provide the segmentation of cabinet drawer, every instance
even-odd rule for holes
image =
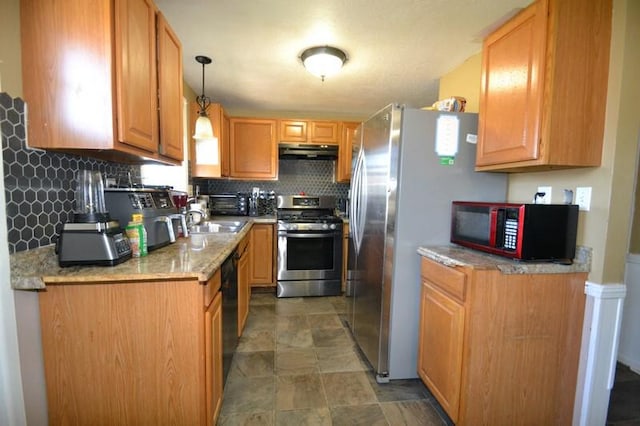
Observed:
[[[209,306],[213,299],[220,289],[221,285],[221,273],[219,268],[206,283],[204,287],[204,305],[205,307]]]
[[[422,277],[436,285],[443,290],[462,301],[465,301],[466,285],[466,275],[462,272],[427,259],[423,258],[421,265],[421,273]]]

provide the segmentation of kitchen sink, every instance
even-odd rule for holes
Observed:
[[[201,223],[197,225],[193,225],[189,228],[189,232],[193,234],[214,233],[236,233],[240,231],[247,222],[245,221],[235,221],[216,220],[212,221],[208,221]]]

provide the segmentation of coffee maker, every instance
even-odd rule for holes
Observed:
[[[104,187],[100,171],[80,170],[77,175],[77,184],[75,192],[75,208],[72,221],[64,223],[61,231],[56,242],[56,250],[59,266],[64,267],[78,265],[89,265],[112,266],[123,262],[131,257],[132,253],[128,240],[122,232],[118,221],[111,219],[109,213],[105,208]]]

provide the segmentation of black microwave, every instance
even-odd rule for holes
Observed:
[[[578,218],[578,206],[561,204],[525,204],[454,201],[452,205],[451,222],[451,242],[471,248],[498,255],[525,261],[549,261],[570,262],[575,256]]]
[[[209,195],[209,210],[212,215],[221,215],[244,216],[248,214],[247,205],[247,195],[240,193],[225,193],[223,194],[217,194]]]

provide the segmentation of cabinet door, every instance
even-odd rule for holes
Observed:
[[[250,292],[249,283],[249,270],[250,248],[250,235],[245,237],[238,247],[238,253],[239,257],[237,270],[238,290],[238,335],[240,336],[245,326],[249,311]]]
[[[359,123],[352,122],[342,123],[341,137],[340,140],[338,162],[336,170],[336,182],[349,182],[351,177],[353,140],[356,136],[357,130]]]
[[[457,422],[460,397],[464,322],[464,307],[441,291],[428,281],[423,279],[422,284],[421,307],[421,316],[419,338],[418,369],[419,375],[454,422]]]
[[[337,122],[313,121],[309,123],[309,141],[313,143],[332,144],[336,145],[339,144],[339,123]]]
[[[250,279],[251,285],[274,285],[273,275],[274,243],[274,226],[269,224],[254,224],[251,231],[251,256]]]
[[[284,142],[307,142],[307,121],[287,120],[279,120],[279,141]]]
[[[158,12],[157,17],[158,69],[158,87],[160,135],[159,153],[179,161],[183,161],[183,125],[182,121],[183,89],[182,66],[182,51],[179,39],[170,27],[162,14]]]
[[[265,119],[239,119],[231,118],[230,123],[230,178],[272,180],[277,179],[278,155],[276,136],[276,121]]]
[[[222,295],[219,291],[205,312],[205,356],[206,404],[206,424],[211,426],[215,425],[221,409],[223,388],[223,354],[222,347],[223,343],[222,328],[222,311],[221,307],[222,299]]]
[[[519,15],[484,40],[483,49],[478,142],[476,162],[477,166],[535,160],[540,156],[539,143],[542,108],[547,14],[544,1],[537,1]]]
[[[156,49],[156,10],[151,0],[116,0],[115,6],[116,81],[117,101],[118,136],[121,142],[151,152],[158,152],[158,131]]]

